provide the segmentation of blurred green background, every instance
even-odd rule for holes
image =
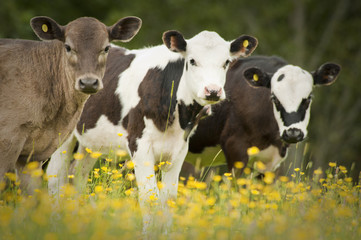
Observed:
[[[167,30],[176,29],[183,33],[187,39],[205,29],[216,31],[227,40],[232,40],[242,34],[249,34],[258,38],[259,44],[253,55],[278,55],[293,63],[311,72],[325,62],[332,61],[338,63],[343,67],[337,82],[330,86],[315,89],[308,140],[293,147],[282,170],[286,172],[291,163],[294,168],[312,162],[311,170],[320,166],[326,167],[329,161],[336,162],[349,168],[355,177],[361,169],[361,26],[361,0],[331,0],[327,1],[305,0],[282,0],[274,1],[254,0],[250,1],[240,0],[205,1],[193,0],[134,0],[130,1],[114,0],[0,0],[0,38],[16,38],[37,39],[28,23],[33,16],[44,15],[49,16],[64,25],[73,19],[83,16],[93,16],[110,26],[120,18],[131,15],[140,17],[143,21],[143,25],[138,35],[130,42],[121,45],[128,48],[139,48],[152,45],[161,44],[162,33]],[[214,154],[203,158],[213,158]]]

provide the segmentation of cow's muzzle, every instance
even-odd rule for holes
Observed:
[[[221,87],[218,87],[214,85],[210,85],[210,86],[205,87],[204,92],[205,97],[207,101],[209,101],[216,102],[220,100],[223,91]]]
[[[100,84],[98,79],[92,78],[81,78],[83,79],[79,79],[79,90],[84,93],[89,94],[93,94],[100,90]]]
[[[282,138],[285,142],[290,143],[296,143],[302,141],[304,139],[304,135],[302,131],[300,129],[294,128],[290,128],[288,129],[283,131]]]

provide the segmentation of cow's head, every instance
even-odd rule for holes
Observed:
[[[244,71],[244,76],[252,86],[259,86],[271,88],[271,97],[273,104],[275,118],[278,124],[281,138],[286,142],[291,143],[301,142],[307,135],[307,128],[310,116],[310,109],[312,98],[312,89],[314,85],[328,85],[333,83],[336,79],[341,69],[339,65],[332,63],[325,63],[315,71],[310,73],[296,66],[291,65],[287,65],[280,68],[272,75],[269,74],[263,71],[258,68],[252,67]]]
[[[31,26],[34,31],[41,40],[58,40],[64,43],[61,50],[65,57],[65,71],[68,77],[74,84],[76,90],[87,94],[91,94],[95,93],[103,87],[102,79],[104,75],[107,56],[110,48],[110,41],[115,40],[119,40],[125,42],[131,40],[139,30],[142,21],[136,17],[126,17],[120,20],[111,27],[106,26],[95,18],[87,17],[79,18],[62,27],[52,19],[48,17],[36,17],[31,20]]]
[[[258,44],[257,39],[250,36],[244,35],[231,42],[228,42],[221,38],[217,33],[213,32],[204,31],[198,34],[189,40],[185,40],[182,34],[177,31],[168,31],[163,34],[163,42],[171,51],[181,53],[185,60],[185,65],[183,74],[185,83],[192,99],[196,100],[199,104],[204,105],[217,102],[221,100],[225,99],[225,95],[224,86],[226,78],[226,74],[229,64],[232,60],[241,56],[245,57],[251,54]]]

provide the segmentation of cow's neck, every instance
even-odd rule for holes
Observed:
[[[179,122],[181,127],[184,131],[184,140],[187,140],[191,132],[198,123],[201,117],[203,117],[202,110],[205,108],[195,101],[191,104],[186,105],[183,101],[180,101],[178,105],[179,118]]]

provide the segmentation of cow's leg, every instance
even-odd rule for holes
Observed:
[[[233,136],[228,138],[223,142],[222,141],[221,146],[226,158],[228,169],[230,172],[233,169],[235,162],[239,161],[243,162],[245,166],[247,166],[249,158],[248,157],[247,151],[247,147],[246,143],[242,142],[239,138]]]
[[[32,169],[30,170],[25,168],[28,163],[27,161],[28,161],[29,156],[27,155],[22,155],[21,157],[20,155],[16,163],[16,171],[18,176],[20,180],[20,186],[23,192],[24,192],[31,195],[33,194],[35,189],[39,189],[41,186],[42,182],[42,178],[39,176],[32,176],[32,172],[36,171],[37,170],[41,170],[41,164],[40,162],[37,169]]]
[[[76,187],[79,192],[83,192],[85,191],[88,178],[90,172],[93,168],[95,164],[97,161],[97,159],[90,157],[90,155],[89,154],[85,154],[85,147],[81,145],[80,144],[77,152],[82,153],[86,156],[83,159],[79,160],[75,160],[72,164],[69,169],[69,174],[75,175],[74,179],[74,183]]]
[[[20,133],[21,132],[16,130],[14,131],[7,131],[6,133],[0,132],[0,182],[4,180],[4,177],[7,172],[11,171],[15,171],[16,167],[16,163],[22,150],[26,140],[26,136],[25,135]],[[9,133],[12,133],[9,138],[5,136],[9,136]]]
[[[179,177],[182,166],[188,150],[187,144],[183,149],[172,162],[171,168],[167,171],[163,171],[162,174],[162,180],[163,186],[161,190],[160,191],[160,196],[161,204],[163,207],[163,212],[165,216],[165,217],[166,225],[165,223],[166,231],[171,226],[172,222],[172,215],[168,206],[168,200],[175,200],[177,197]]]
[[[50,195],[55,195],[59,194],[60,188],[65,185],[68,181],[68,171],[70,163],[73,158],[73,151],[76,145],[77,139],[72,133],[67,140],[52,154],[50,161],[47,168],[46,172],[49,178],[48,181],[48,190]]]
[[[150,206],[152,202],[159,198],[159,192],[156,179],[154,168],[154,157],[153,152],[148,144],[142,144],[139,140],[138,145],[138,149],[133,155],[132,159],[135,165],[134,167],[136,180],[137,181],[139,202],[141,209],[143,217],[143,231],[147,232],[148,227],[153,224],[154,224],[151,212],[149,211],[151,210]]]

